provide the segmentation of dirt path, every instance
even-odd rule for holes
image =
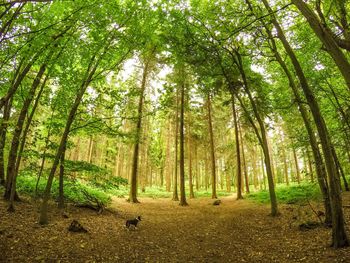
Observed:
[[[113,207],[121,212],[117,216],[112,214],[98,215],[92,211],[73,208],[69,208],[70,219],[63,218],[55,208],[50,223],[47,227],[41,227],[36,224],[38,213],[31,202],[19,203],[17,213],[10,215],[5,212],[6,206],[4,202],[0,201],[0,262],[211,262],[350,262],[350,249],[334,250],[328,247],[330,240],[330,229],[320,228],[304,232],[298,230],[298,223],[305,219],[313,219],[310,208],[286,205],[280,207],[282,215],[277,218],[268,217],[269,206],[257,204],[245,200],[237,201],[232,197],[224,197],[220,206],[213,206],[211,199],[204,198],[189,200],[190,206],[182,207],[168,199],[141,199],[141,204],[129,204],[123,199],[113,199]],[[72,219],[77,219],[89,230],[89,234],[68,233],[67,228]],[[141,214],[142,220],[137,231],[127,231],[124,226],[126,218],[131,218]],[[347,222],[350,222],[350,208],[345,209]],[[350,198],[348,194],[343,202],[350,205]]]

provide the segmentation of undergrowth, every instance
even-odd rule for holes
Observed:
[[[93,197],[97,199],[106,206],[111,200],[111,196],[100,189],[77,181],[64,181],[64,194],[66,201],[75,203],[84,204],[86,203],[86,198],[83,193],[84,191]],[[17,189],[20,194],[25,194],[34,197],[41,197],[45,191],[46,183],[47,182],[46,178],[42,178],[39,182],[37,192],[37,196],[35,192],[37,177],[33,175],[27,174],[21,174],[17,179]],[[51,192],[53,199],[57,199],[58,197],[59,187],[58,180],[54,180],[52,185]]]
[[[277,185],[275,189],[276,194],[278,202],[283,203],[307,203],[308,200],[320,201],[322,197],[319,187],[317,183],[309,183],[305,182],[300,184],[292,184],[288,186],[284,185]],[[269,194],[268,190],[263,190],[252,193],[244,195],[248,199],[256,201],[260,203],[266,203],[270,202]]]

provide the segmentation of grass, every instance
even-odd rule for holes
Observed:
[[[283,203],[305,203],[310,200],[320,201],[322,197],[317,183],[309,183],[305,182],[300,184],[290,184],[289,186],[283,185],[277,185],[275,189],[278,202]],[[270,202],[269,193],[267,190],[263,190],[245,195],[246,198],[261,203],[266,203]]]

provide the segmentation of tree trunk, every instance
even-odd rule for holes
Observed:
[[[175,201],[179,201],[178,192],[178,142],[179,124],[178,126],[179,118],[179,96],[179,92],[177,87],[176,94],[176,106],[175,125],[175,149],[174,153],[175,157],[174,171],[173,190],[173,196],[172,200]]]
[[[196,181],[195,179],[196,183],[196,190],[199,191],[199,185],[200,185],[199,181],[200,175],[200,170],[199,172],[200,167],[198,157],[198,149],[197,140],[194,140],[194,152],[195,166],[196,176],[195,174]]]
[[[171,162],[171,144],[170,137],[171,139],[170,132],[171,122],[168,122],[167,136],[166,153],[166,191],[169,192],[171,191],[171,175],[172,171]]]
[[[92,159],[93,145],[94,144],[93,137],[94,136],[90,135],[89,140],[88,155],[88,157],[87,162],[92,163]]]
[[[286,185],[289,186],[288,168],[286,156],[285,146],[283,144],[282,146],[282,154],[284,169],[284,174]]]
[[[310,179],[313,184],[314,181],[314,176],[313,171],[312,162],[309,150],[308,148],[306,151],[308,162],[309,171],[310,175]]]
[[[298,160],[296,153],[296,151],[294,147],[293,148],[293,157],[295,166],[296,178],[299,185],[300,183],[300,170]]]
[[[335,150],[333,146],[332,148],[332,151],[335,164],[338,171],[339,177],[341,176],[342,177],[345,190],[345,191],[349,191],[349,187],[346,179],[344,171],[340,163]]]
[[[236,155],[236,163],[237,171],[236,175],[237,185],[237,200],[242,199],[243,199],[242,192],[242,176],[240,148],[239,132],[238,125],[237,114],[235,102],[235,98],[233,94],[232,93],[231,99],[233,115],[234,125],[235,135]]]
[[[4,154],[4,150],[6,142],[7,129],[11,111],[12,103],[12,99],[11,99],[6,102],[6,103],[4,107],[2,122],[0,128],[0,184],[4,186],[5,188],[5,169]]]
[[[245,155],[244,148],[243,138],[242,133],[242,129],[240,124],[239,127],[239,133],[241,145],[242,157],[242,163],[244,175],[246,191],[246,193],[250,193],[249,185],[248,174],[248,170],[247,168]]]
[[[143,112],[143,108],[145,92],[147,79],[149,73],[150,63],[151,58],[147,58],[147,60],[145,63],[143,71],[140,94],[138,108],[138,112],[136,128],[136,141],[134,145],[132,169],[131,175],[130,190],[129,198],[130,202],[135,203],[139,203],[138,199],[137,198],[137,183],[138,165],[139,153],[140,141]]]
[[[185,166],[184,145],[184,117],[185,99],[184,101],[185,93],[185,84],[182,84],[181,91],[181,99],[180,120],[180,201],[179,205],[182,206],[187,206],[188,204],[186,200],[185,185]]]
[[[188,133],[187,137],[188,141],[188,160],[189,178],[189,184],[190,198],[194,198],[193,185],[193,173],[192,168],[193,164],[192,155],[192,147],[191,128],[191,119],[190,112],[188,112]]]
[[[58,207],[59,209],[63,209],[64,207],[64,166],[65,158],[66,146],[65,146],[62,154],[60,159],[60,163],[59,180],[59,190],[58,203]]]
[[[211,165],[212,191],[212,198],[215,199],[217,198],[216,187],[216,163],[215,154],[214,139],[212,123],[211,104],[211,100],[210,95],[208,92],[207,98],[207,102],[208,120],[209,129],[210,143],[210,149]]]

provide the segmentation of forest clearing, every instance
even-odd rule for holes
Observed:
[[[0,0],[0,196],[0,258],[6,262],[155,262],[349,262],[350,99],[350,1],[332,0],[104,0]]]
[[[19,204],[18,213],[8,217],[1,216],[0,250],[4,252],[0,256],[1,262],[267,262],[316,262],[325,263],[350,261],[350,248],[335,250],[329,247],[331,228],[320,227],[306,231],[299,230],[299,224],[305,220],[318,220],[308,206],[284,205],[280,208],[282,214],[276,218],[269,216],[269,207],[246,200],[236,200],[235,196],[223,197],[221,205],[213,207],[211,198],[190,199],[188,207],[182,207],[169,199],[141,198],[141,203],[136,205],[131,204],[120,198],[113,199],[112,207],[119,210],[118,214],[105,213],[100,215],[91,210],[72,207],[68,208],[69,219],[62,217],[58,208],[53,208],[51,223],[44,227],[37,226],[37,205],[26,202]],[[137,230],[125,230],[125,219],[141,214],[142,220]],[[89,231],[86,233],[71,233],[67,229],[72,219],[76,219]],[[350,196],[347,192],[344,198],[344,204],[350,205]],[[345,212],[346,221],[350,223],[350,207]],[[1,202],[1,215],[6,213],[3,202]],[[309,215],[295,219],[303,211]],[[322,204],[313,203],[316,209],[321,209]]]

